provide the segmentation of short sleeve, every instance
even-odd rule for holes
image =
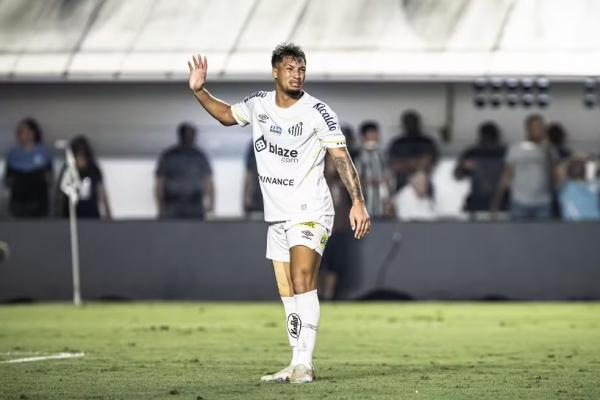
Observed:
[[[252,119],[251,117],[255,102],[260,98],[265,98],[268,92],[260,91],[251,94],[246,97],[243,101],[235,104],[231,106],[232,114],[237,123],[241,126],[245,126],[251,123]]]
[[[337,115],[324,103],[316,103],[313,107],[318,113],[318,121],[316,130],[317,136],[323,147],[330,148],[340,148],[346,146],[346,140],[341,130]]]
[[[241,126],[245,126],[249,124],[251,120],[250,113],[250,109],[245,101],[239,103],[233,104],[231,107],[232,114],[237,123]]]

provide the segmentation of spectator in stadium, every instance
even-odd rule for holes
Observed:
[[[555,122],[548,124],[547,134],[548,136],[549,148],[552,155],[553,159],[560,161],[566,160],[570,158],[572,154],[572,150],[568,147],[566,143],[567,139],[567,134],[562,124]]]
[[[501,134],[498,126],[494,123],[489,121],[480,125],[478,143],[464,151],[459,158],[454,173],[455,178],[460,180],[466,178],[470,179],[471,183],[471,190],[465,202],[464,210],[475,216],[476,213],[490,212],[494,196],[498,187],[504,163],[506,148],[501,141]],[[505,194],[500,206],[500,210],[506,210],[507,206],[507,197]]]
[[[178,144],[166,150],[160,157],[156,173],[156,179],[155,194],[159,211],[159,218],[189,218],[204,219],[205,215],[213,211],[214,199],[214,188],[212,176],[212,169],[208,159],[204,152],[196,146],[196,138],[197,130],[195,126],[190,123],[184,122],[177,127]]]
[[[402,188],[395,197],[394,205],[398,219],[403,220],[424,221],[436,219],[438,214],[436,208],[435,202],[432,194],[431,187],[427,174],[422,169],[413,174],[409,179],[409,183]]]
[[[379,148],[380,142],[380,131],[378,123],[374,121],[366,121],[361,124],[359,131],[361,138],[361,146],[355,160],[356,169],[361,180],[367,210],[370,216],[376,218],[394,215],[391,211],[390,192],[390,180],[383,155]]]
[[[245,156],[245,160],[246,174],[244,184],[244,198],[243,207],[246,217],[253,219],[262,219],[263,209],[263,200],[259,182],[256,162],[256,158],[254,152],[254,142],[251,140]]]
[[[410,110],[403,113],[401,119],[402,135],[393,139],[388,149],[388,156],[391,170],[395,179],[395,192],[403,187],[407,182],[408,178],[416,172],[420,170],[424,171],[429,176],[439,157],[439,152],[434,140],[423,132],[420,113]]]
[[[525,123],[526,131],[526,140],[522,141],[511,146],[505,159],[505,163],[498,190],[494,199],[492,210],[494,212],[499,210],[502,198],[507,190],[511,188],[511,198],[510,211],[512,220],[541,220],[550,218],[551,210],[553,165],[546,141],[546,129],[543,117],[537,113],[528,116]]]
[[[342,132],[346,138],[346,143],[349,154],[353,160],[355,160],[360,150],[361,149],[357,146],[356,139],[353,128],[349,124],[343,123],[340,128]]]
[[[52,186],[53,166],[52,155],[43,143],[43,134],[38,122],[32,118],[25,118],[17,124],[16,133],[17,145],[10,149],[6,156],[6,169],[4,181],[10,192],[9,201],[9,214],[16,218],[34,218],[47,216],[49,211],[49,192]]]
[[[599,181],[589,182],[586,179],[586,158],[579,156],[571,158],[567,163],[567,169],[566,180],[560,185],[559,198],[563,220],[571,221],[596,220],[600,220]]]
[[[551,160],[555,166],[554,171],[554,179],[557,183],[566,181],[567,165],[572,153],[571,149],[566,144],[567,135],[562,125],[556,122],[549,125],[547,131]],[[561,209],[558,192],[560,191],[560,187],[556,184],[553,188],[552,199],[552,215],[554,218],[561,219]]]
[[[104,184],[102,172],[97,161],[92,147],[87,137],[83,135],[78,135],[70,141],[70,147],[74,157],[81,184],[76,210],[77,217],[82,218],[98,219],[102,217],[108,219],[112,218],[107,192]],[[59,188],[56,200],[56,204],[57,214],[62,217],[69,217],[69,208],[68,198]],[[60,175],[59,182],[61,182],[63,177],[66,172],[66,164],[62,170]]]
[[[352,207],[352,201],[337,171],[334,163],[331,157],[326,156],[324,174],[331,192],[335,213],[332,235],[329,240],[323,255],[322,264],[322,271],[321,287],[319,291],[323,300],[332,300],[336,298],[337,288],[341,276],[344,276],[348,269],[351,259],[350,254],[352,246],[353,234],[349,220],[347,217]],[[352,155],[351,149],[356,149],[353,145],[355,141],[351,126],[346,125],[342,125],[341,130],[345,137],[349,153]]]

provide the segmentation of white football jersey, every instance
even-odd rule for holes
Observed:
[[[330,192],[324,177],[324,159],[327,148],[345,147],[346,143],[336,115],[326,104],[304,92],[303,96],[289,108],[281,108],[275,104],[275,91],[260,91],[250,95],[242,102],[232,105],[232,114],[240,126],[252,124],[254,147],[260,184],[264,202],[265,220],[270,222],[281,221],[305,221],[316,220],[321,216],[335,214]]]

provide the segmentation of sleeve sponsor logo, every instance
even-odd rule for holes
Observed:
[[[270,184],[282,186],[294,186],[294,179],[283,178],[269,177],[267,176],[259,175],[259,180],[260,182]]]
[[[335,119],[327,110],[327,108],[325,104],[321,103],[317,103],[312,107],[314,108],[320,113],[325,122],[327,126],[329,131],[335,131],[337,128],[337,123]]]
[[[259,97],[260,98],[264,98],[267,96],[267,92],[261,91],[259,91],[251,94],[244,99],[244,102],[248,102],[250,99]]]

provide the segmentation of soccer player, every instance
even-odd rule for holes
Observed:
[[[262,381],[301,383],[311,382],[314,378],[312,358],[320,315],[316,284],[321,257],[332,229],[334,211],[331,195],[324,177],[324,159],[326,151],[333,159],[337,170],[353,201],[349,217],[356,240],[364,237],[370,229],[370,221],[355,168],[348,153],[336,114],[324,103],[303,90],[306,71],[306,57],[301,48],[293,44],[281,44],[274,49],[271,60],[275,91],[260,91],[249,95],[241,102],[231,105],[212,96],[205,87],[208,64],[206,57],[194,56],[189,63],[189,86],[197,100],[209,114],[225,126],[251,124],[259,179],[264,201],[265,220],[270,223],[267,234],[266,257],[272,260],[277,284],[285,310],[289,343],[292,348],[292,359],[289,365],[278,372],[261,377]]]

